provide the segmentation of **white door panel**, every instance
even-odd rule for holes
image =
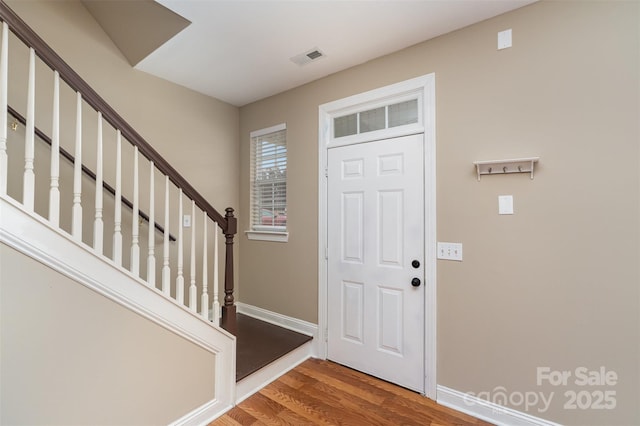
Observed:
[[[412,278],[424,279],[424,196],[423,135],[413,135],[397,138],[329,149],[328,158],[328,357],[335,361],[420,392],[424,391],[424,285],[412,286]],[[421,263],[417,269],[412,266],[413,259]]]

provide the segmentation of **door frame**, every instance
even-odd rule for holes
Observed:
[[[437,295],[436,276],[436,178],[435,113],[435,74],[431,73],[426,75],[324,104],[319,106],[319,162],[318,259],[318,356],[323,359],[327,359],[328,325],[328,233],[327,220],[328,190],[327,173],[329,148],[386,139],[413,134],[423,134],[424,151],[425,231],[424,239],[425,269],[424,284],[425,282],[424,367],[425,375],[424,382],[425,396],[436,401],[436,367]],[[417,98],[418,102],[419,123],[343,137],[339,141],[332,138],[333,118],[391,103]]]

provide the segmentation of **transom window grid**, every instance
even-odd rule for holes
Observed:
[[[251,195],[251,230],[256,231],[265,231],[282,232],[286,231],[287,223],[286,179],[287,167],[286,127],[266,133],[257,132],[252,134],[251,179],[252,186]]]
[[[333,137],[337,139],[377,131],[382,131],[388,129],[409,125],[420,124],[420,115],[419,98],[415,98],[398,101],[400,102],[393,101],[386,104],[362,111],[356,111],[333,118]]]

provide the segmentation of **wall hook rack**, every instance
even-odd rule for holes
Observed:
[[[520,173],[530,173],[530,179],[534,178],[534,164],[539,161],[539,157],[529,157],[527,158],[509,159],[499,160],[477,161],[473,163],[476,166],[477,178],[479,182],[481,175]]]

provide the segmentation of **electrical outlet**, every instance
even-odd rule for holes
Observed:
[[[462,243],[437,242],[437,259],[447,260],[462,261],[463,257]]]
[[[183,227],[187,228],[191,227],[191,216],[189,215],[184,215],[183,218]]]

